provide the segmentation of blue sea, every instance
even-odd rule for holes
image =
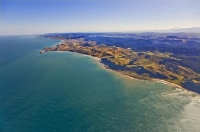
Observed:
[[[114,71],[105,68],[96,60],[91,57],[75,53],[67,52],[50,52],[39,55],[39,51],[46,46],[52,46],[57,44],[61,41],[31,36],[1,36],[0,39],[0,132],[199,132],[200,128],[200,99],[199,95],[183,90],[178,89],[172,86],[158,82],[138,80],[120,74]]]

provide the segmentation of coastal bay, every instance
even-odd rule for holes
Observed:
[[[44,132],[55,131],[117,131],[122,132],[141,131],[153,131],[157,132],[164,131],[181,131],[186,132],[190,130],[194,132],[198,132],[199,128],[199,120],[198,116],[199,110],[199,96],[185,91],[185,90],[176,89],[172,86],[153,81],[144,81],[136,79],[132,79],[126,76],[112,70],[106,70],[96,59],[79,54],[68,52],[48,52],[41,55],[38,53],[43,46],[52,46],[58,44],[61,40],[56,40],[27,36],[15,37],[8,37],[0,38],[0,50],[1,56],[0,79],[0,131],[3,132],[31,132],[40,131]],[[10,48],[10,52],[4,50]]]
[[[101,63],[103,64],[105,68],[108,68],[129,76],[135,78],[145,80],[152,80],[159,81],[166,83],[171,84],[179,88],[183,88],[184,83],[189,79],[194,79],[198,86],[198,81],[200,77],[200,75],[192,70],[186,67],[181,66],[177,66],[178,64],[179,59],[171,57],[169,53],[161,53],[157,51],[155,52],[136,52],[132,50],[129,48],[125,48],[113,46],[107,46],[103,44],[98,44],[97,46],[96,42],[92,41],[86,41],[83,39],[68,39],[60,38],[63,39],[61,43],[55,46],[51,47],[46,47],[42,50],[39,52],[42,53],[50,51],[67,51],[79,53],[88,55],[99,58]],[[167,59],[167,63],[163,61]],[[176,70],[170,70],[173,69],[176,68]],[[200,93],[196,91],[195,91],[193,92]]]

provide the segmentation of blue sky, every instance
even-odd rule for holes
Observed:
[[[177,27],[196,27],[200,26],[200,0],[0,0],[0,34],[39,34],[53,32],[119,32],[117,31],[124,32],[160,29],[165,29]]]

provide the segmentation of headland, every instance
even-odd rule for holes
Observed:
[[[178,88],[185,89],[185,83],[189,82],[198,87],[200,82],[200,74],[194,71],[190,68],[180,63],[180,59],[175,57],[169,52],[149,51],[143,52],[145,51],[135,51],[131,48],[127,48],[116,46],[111,46],[103,44],[97,44],[97,41],[86,40],[83,38],[67,38],[53,37],[53,39],[60,39],[63,41],[56,46],[50,47],[44,47],[40,52],[42,55],[44,52],[57,51],[66,51],[78,53],[91,56],[97,58],[98,58],[99,62],[103,64],[105,68],[110,69],[133,78],[145,80],[151,80],[158,81],[164,83],[171,84]],[[193,91],[197,93],[199,92]]]

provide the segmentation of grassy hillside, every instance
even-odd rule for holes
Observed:
[[[114,46],[108,46],[104,44],[98,44],[94,41],[87,41],[82,38],[80,39],[66,39],[60,44],[54,47],[45,47],[43,51],[68,51],[80,53],[89,55],[101,58],[102,62],[109,68],[130,76],[141,79],[162,79],[185,87],[188,82],[198,88],[200,83],[200,74],[197,72],[198,68],[193,65],[191,69],[188,63],[184,63],[188,57],[183,58],[183,56],[176,57],[173,53],[167,52],[160,52],[156,50],[154,51],[135,51],[130,48],[125,48]]]

